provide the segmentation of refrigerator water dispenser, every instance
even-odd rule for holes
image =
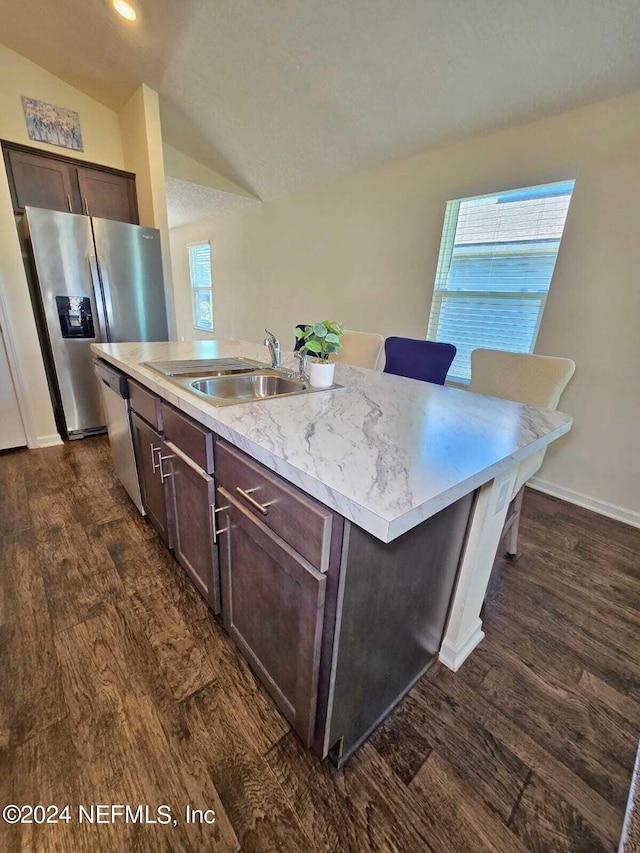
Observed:
[[[95,338],[94,326],[90,299],[86,297],[74,296],[56,296],[55,298],[62,337],[66,339],[73,338]]]

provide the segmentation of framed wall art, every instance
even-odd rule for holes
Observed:
[[[77,112],[34,99],[22,96],[22,102],[29,136],[31,140],[80,151],[84,150],[80,125],[79,116]]]

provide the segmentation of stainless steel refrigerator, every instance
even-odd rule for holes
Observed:
[[[167,341],[168,335],[159,230],[116,221],[27,207],[19,227],[33,306],[58,428],[70,438],[79,438],[94,432],[104,431],[106,422],[92,365],[91,342]]]

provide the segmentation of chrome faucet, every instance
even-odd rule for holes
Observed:
[[[296,352],[294,357],[299,359],[298,377],[300,381],[305,382],[309,379],[307,368],[307,355],[302,355],[298,352]]]
[[[265,328],[268,337],[263,342],[268,349],[271,357],[272,364],[272,368],[279,370],[281,367],[281,349],[279,341],[274,334]]]

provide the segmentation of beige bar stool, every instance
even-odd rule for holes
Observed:
[[[477,393],[553,410],[557,409],[562,394],[575,371],[576,364],[570,359],[483,349],[476,349],[471,354],[471,380],[468,390]],[[546,450],[542,450],[520,463],[511,499],[511,505],[503,532],[507,535],[506,546],[508,556],[515,556],[517,552],[517,538],[525,483],[540,469]]]
[[[384,338],[381,334],[345,330],[341,340],[342,345],[340,351],[332,356],[332,361],[349,364],[375,370],[380,359],[384,344]]]

